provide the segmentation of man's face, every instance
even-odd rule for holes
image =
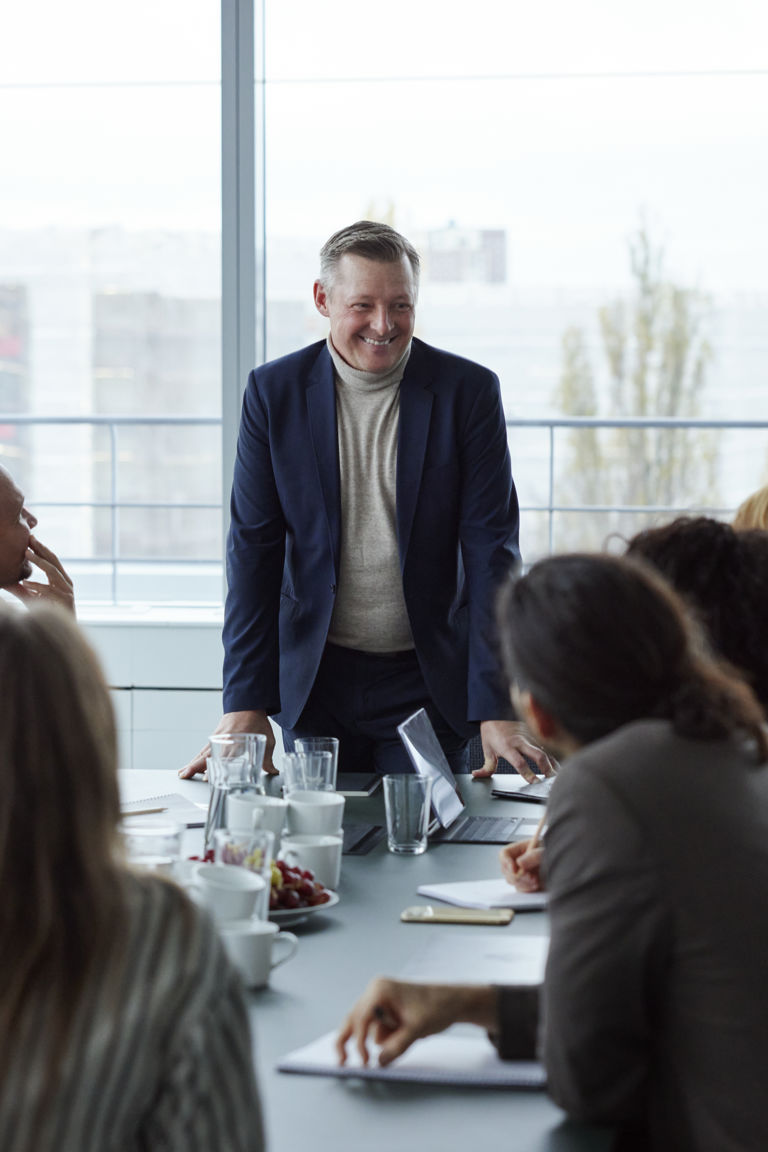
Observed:
[[[378,262],[358,255],[346,254],[340,258],[330,290],[319,281],[314,282],[314,299],[319,312],[329,318],[331,340],[336,350],[351,367],[365,372],[386,373],[398,362],[413,335],[415,315],[416,289],[412,267],[406,255],[397,262]]]
[[[7,472],[0,469],[0,587],[7,587],[31,576],[33,569],[26,557],[30,536],[30,529],[36,522],[24,507],[24,497]]]

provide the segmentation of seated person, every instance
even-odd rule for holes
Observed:
[[[627,544],[627,555],[641,557],[666,577],[696,616],[716,653],[735,666],[748,680],[764,709],[768,710],[768,534],[758,531],[737,532],[728,524],[711,518],[683,516],[668,524],[638,533]]]
[[[6,590],[21,600],[29,602],[43,600],[49,603],[57,603],[74,613],[74,595],[72,581],[61,564],[57,556],[31,534],[39,521],[24,507],[24,497],[7,471],[0,465],[0,589]],[[33,565],[41,569],[47,578],[47,583],[36,582],[29,579],[33,572]]]
[[[380,979],[370,985],[343,1025],[337,1043],[342,1063],[351,1040],[367,1060],[369,1037],[381,1046],[379,1062],[390,1063],[418,1038],[464,1020],[487,1028],[504,1058],[543,1058],[551,1097],[576,1119],[619,1126],[622,1148],[707,1152],[762,1152],[768,1145],[768,1110],[763,1102],[768,1063],[768,988],[763,967],[768,935],[768,776],[768,740],[760,708],[748,685],[705,653],[695,624],[672,589],[647,567],[625,557],[564,555],[544,560],[502,594],[499,617],[505,664],[516,702],[535,735],[562,760],[549,802],[546,860],[552,938],[543,988],[423,985]]]
[[[647,561],[672,584],[699,621],[716,653],[736,667],[747,679],[764,710],[768,708],[768,533],[757,531],[736,531],[728,524],[711,518],[682,516],[668,524],[640,532],[627,543],[627,554]],[[541,885],[542,848],[529,851],[524,841],[505,846],[501,854],[502,873],[522,891],[536,891]]]
[[[0,1147],[6,1152],[133,1152],[143,1149],[261,1152],[264,1144],[247,1017],[239,978],[230,966],[213,924],[190,902],[180,888],[155,874],[131,872],[123,859],[117,831],[120,809],[116,774],[116,732],[109,693],[95,657],[73,620],[62,611],[41,605],[24,614],[0,604],[0,759],[4,781],[0,794],[0,939],[0,1035]]]
[[[737,510],[732,523],[733,528],[738,531],[754,529],[768,531],[768,484],[756,491],[744,500]]]

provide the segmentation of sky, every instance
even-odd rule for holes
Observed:
[[[649,221],[678,278],[722,293],[768,291],[768,231],[763,224],[768,187],[765,110],[768,105],[768,6],[760,0],[540,0],[534,5],[522,0],[392,0],[384,7],[345,0],[265,0],[267,226],[270,234],[317,239],[370,210],[389,211],[402,231],[419,233],[449,224],[507,230],[511,282],[522,287],[620,284],[627,276],[627,240],[642,218]],[[0,41],[0,212],[4,228],[105,227],[218,230],[220,210],[219,0],[72,0],[39,0],[32,6],[2,0],[4,33]]]

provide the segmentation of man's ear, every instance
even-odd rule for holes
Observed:
[[[313,287],[313,296],[315,305],[319,313],[325,317],[329,317],[328,302],[329,295],[321,281],[315,280]]]
[[[552,715],[530,693],[526,693],[526,700],[527,722],[533,733],[543,742],[550,742],[556,739],[561,733],[560,725]]]

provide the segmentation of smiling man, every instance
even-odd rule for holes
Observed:
[[[0,465],[0,588],[27,602],[39,600],[59,604],[74,613],[74,596],[72,582],[55,554],[31,534],[39,521],[24,507],[24,496],[7,471]],[[47,578],[47,584],[29,579],[33,574],[33,566],[41,569]]]
[[[232,494],[232,521],[227,556],[228,592],[224,630],[224,716],[218,731],[262,731],[269,738],[265,768],[272,771],[270,714],[281,725],[287,749],[297,736],[338,736],[340,771],[406,772],[412,769],[395,727],[416,709],[425,707],[454,770],[465,770],[467,741],[479,727],[488,763],[503,755],[530,777],[523,750],[548,771],[546,756],[526,743],[507,719],[509,701],[497,675],[493,639],[493,609],[496,587],[518,562],[518,511],[498,379],[486,368],[429,346],[413,336],[419,280],[419,256],[408,240],[386,225],[361,220],[333,235],[323,247],[313,302],[329,323],[328,339],[252,371],[245,391]],[[203,769],[205,750],[181,772],[190,775]]]

